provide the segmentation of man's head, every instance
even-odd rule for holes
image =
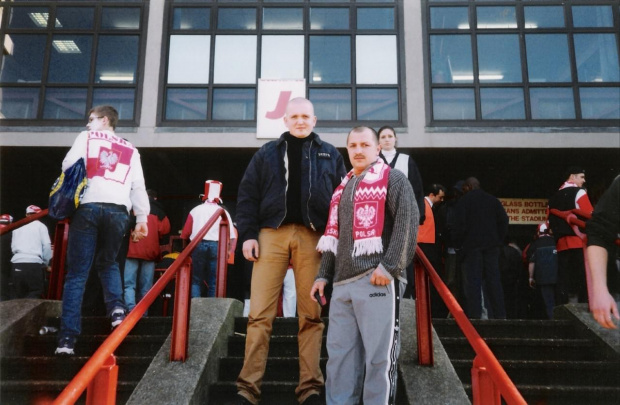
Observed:
[[[465,180],[465,181],[462,187],[462,190],[465,195],[467,192],[481,188],[480,183],[478,179],[474,177],[470,177]]]
[[[284,122],[290,133],[297,138],[305,138],[311,134],[317,122],[317,118],[314,114],[313,104],[308,100],[304,98],[294,98],[289,101],[287,105],[284,117]]]
[[[13,218],[11,215],[7,214],[3,214],[1,215],[0,216],[0,226],[6,226],[12,223],[13,222]]]
[[[222,202],[221,197],[220,197],[223,186],[221,182],[214,180],[205,180],[204,193],[202,196],[202,201],[208,201],[213,203],[221,204]]]
[[[27,216],[41,212],[41,208],[35,205],[31,205],[26,208],[26,216]]]
[[[585,171],[582,167],[576,166],[572,166],[567,169],[566,174],[566,181],[576,184],[578,187],[582,187],[586,181],[585,176]]]
[[[394,128],[386,125],[382,127],[377,131],[380,145],[381,145],[381,149],[386,151],[390,151],[395,149],[397,145],[397,137]]]
[[[368,167],[377,160],[380,150],[377,133],[372,128],[361,126],[352,129],[348,135],[347,140],[347,149],[350,161],[353,167],[354,173],[355,175],[359,175]]]
[[[432,203],[436,204],[444,201],[446,191],[445,187],[440,184],[434,183],[427,187],[426,194],[427,196]]]
[[[117,111],[114,107],[107,105],[100,106],[95,106],[89,111],[89,115],[87,127],[90,131],[115,130],[118,120],[119,115]]]

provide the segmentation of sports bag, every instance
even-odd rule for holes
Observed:
[[[61,220],[71,216],[78,206],[83,195],[86,189],[88,179],[83,157],[80,159],[59,176],[52,187],[49,197],[49,210],[48,215],[57,220]]]

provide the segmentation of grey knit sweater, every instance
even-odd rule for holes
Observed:
[[[338,215],[339,221],[339,237],[337,253],[327,252],[323,253],[319,272],[316,279],[337,285],[351,282],[360,278],[380,267],[388,275],[406,282],[405,268],[413,258],[418,230],[419,212],[412,188],[406,176],[398,170],[391,170],[389,175],[384,226],[382,235],[383,253],[353,257],[353,195],[358,184],[365,175],[367,170],[358,177],[352,177],[344,189],[340,202]]]

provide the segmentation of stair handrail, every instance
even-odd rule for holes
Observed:
[[[501,404],[500,393],[508,405],[526,405],[527,403],[486,343],[476,330],[453,295],[438,274],[419,246],[416,246],[415,261],[415,280],[418,342],[418,358],[421,365],[433,366],[432,324],[430,314],[430,299],[428,279],[430,279],[444,302],[476,354],[472,371],[472,392],[475,405]]]
[[[49,210],[46,208],[37,213],[31,214],[17,221],[11,223],[0,228],[0,236],[1,236],[25,225],[29,223],[47,216]]]
[[[74,404],[98,373],[109,361],[114,352],[141,318],[145,312],[172,279],[176,275],[177,281],[174,307],[170,361],[185,361],[187,354],[187,346],[188,338],[190,286],[191,278],[190,255],[216,221],[221,217],[217,264],[217,281],[216,296],[222,296],[226,288],[227,255],[220,252],[226,252],[230,226],[224,210],[220,206],[192,240],[148,292],[137,304],[120,325],[110,334],[55,400],[52,404],[59,405]],[[107,404],[114,404],[116,398],[112,398]],[[107,384],[116,384],[116,380],[108,381]]]

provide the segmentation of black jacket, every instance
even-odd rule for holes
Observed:
[[[264,227],[278,229],[286,215],[286,193],[288,180],[285,165],[287,145],[284,136],[288,133],[283,133],[279,139],[267,143],[256,152],[248,166],[239,186],[236,219],[240,243],[252,239],[258,239],[259,230]],[[327,221],[329,206],[334,189],[339,185],[346,172],[342,156],[334,146],[323,141],[315,134],[314,139],[303,144],[303,152],[301,188],[302,213],[305,226],[319,232],[323,232]]]

